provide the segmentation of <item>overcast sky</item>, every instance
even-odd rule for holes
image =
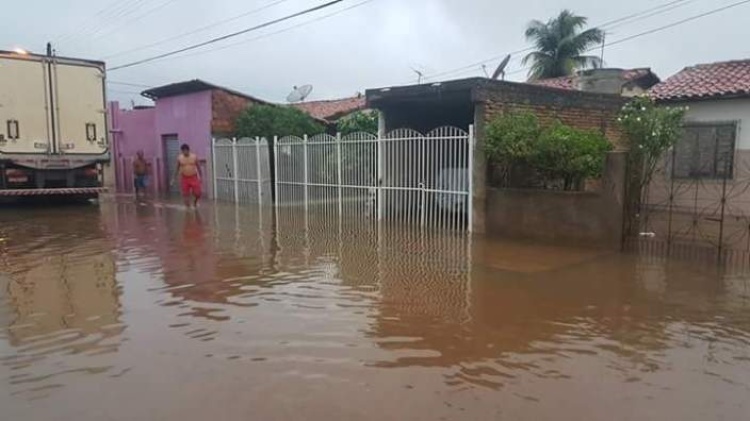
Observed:
[[[597,25],[674,1],[666,0],[564,0],[511,1],[495,0],[346,0],[330,8],[164,60],[109,72],[109,81],[155,86],[197,78],[230,87],[271,101],[283,101],[294,85],[311,84],[315,87],[310,100],[349,96],[369,88],[414,83],[418,80],[413,68],[424,72],[429,81],[484,75],[480,65],[465,67],[483,61],[491,72],[506,53],[529,47],[522,34],[530,19],[546,20],[566,8],[589,18],[590,25]],[[52,40],[60,55],[106,60],[111,68],[279,18],[330,1],[326,0],[38,0],[6,1],[3,7],[4,22],[0,27],[0,49],[19,47],[42,53],[46,42]],[[750,57],[750,3],[606,49],[605,61],[608,67],[651,67],[662,79],[691,64]],[[610,28],[607,41],[617,40],[674,22],[741,0],[682,0],[666,12]],[[138,94],[143,88],[112,83],[109,90],[110,99],[146,103]],[[185,37],[176,36],[270,5],[266,9]],[[518,54],[508,67],[509,79],[522,81],[525,76]],[[149,48],[140,48],[172,37],[178,38]]]

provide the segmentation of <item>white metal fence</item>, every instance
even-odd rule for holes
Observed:
[[[271,178],[269,148],[268,141],[264,138],[242,138],[240,139],[215,139],[213,143],[212,165],[213,169],[213,190],[215,199],[254,204],[271,203]]]
[[[470,231],[472,224],[472,178],[474,134],[455,127],[442,127],[425,134],[406,129],[396,130],[381,136],[367,133],[356,133],[345,136],[318,135],[309,137],[274,137],[275,205],[280,208],[302,207],[315,212],[361,222],[387,220],[402,224],[457,231]],[[243,203],[271,203],[271,187],[269,145],[264,138],[234,140],[224,139],[215,141],[213,151],[214,189],[217,199]]]

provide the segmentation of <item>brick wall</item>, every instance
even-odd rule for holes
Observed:
[[[475,91],[476,101],[484,103],[484,121],[489,121],[494,117],[507,111],[530,111],[537,115],[541,123],[546,125],[558,120],[575,128],[600,131],[616,146],[622,146],[623,137],[616,120],[620,109],[627,100],[619,96],[598,94],[585,92],[560,90],[524,84],[508,84],[490,84]]]
[[[235,120],[247,107],[258,103],[248,98],[219,89],[212,91],[212,111],[211,132],[215,135],[219,135],[230,136],[234,134],[235,128]]]

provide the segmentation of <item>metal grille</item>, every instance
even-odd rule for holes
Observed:
[[[471,230],[471,182],[473,130],[467,132],[455,127],[442,127],[425,135],[409,129],[396,130],[384,136],[362,133],[340,136],[319,135],[314,137],[282,137],[275,140],[277,205],[281,207],[300,206],[326,214],[335,213],[364,221],[390,220],[398,223],[432,228],[462,231]]]
[[[214,192],[216,199],[251,204],[271,203],[271,185],[269,147],[268,142],[265,138],[243,138],[239,139],[222,139],[214,140],[212,155]]]

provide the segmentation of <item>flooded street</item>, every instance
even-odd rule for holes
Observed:
[[[378,226],[363,220],[340,220],[327,210],[282,209],[276,222],[273,210],[206,204],[197,215],[168,202],[139,206],[125,199],[95,207],[7,208],[0,211],[0,420],[73,420],[495,420],[664,420],[747,419],[750,407],[750,275],[721,272],[709,265],[595,251],[468,239],[453,234],[424,234],[401,227]]]

